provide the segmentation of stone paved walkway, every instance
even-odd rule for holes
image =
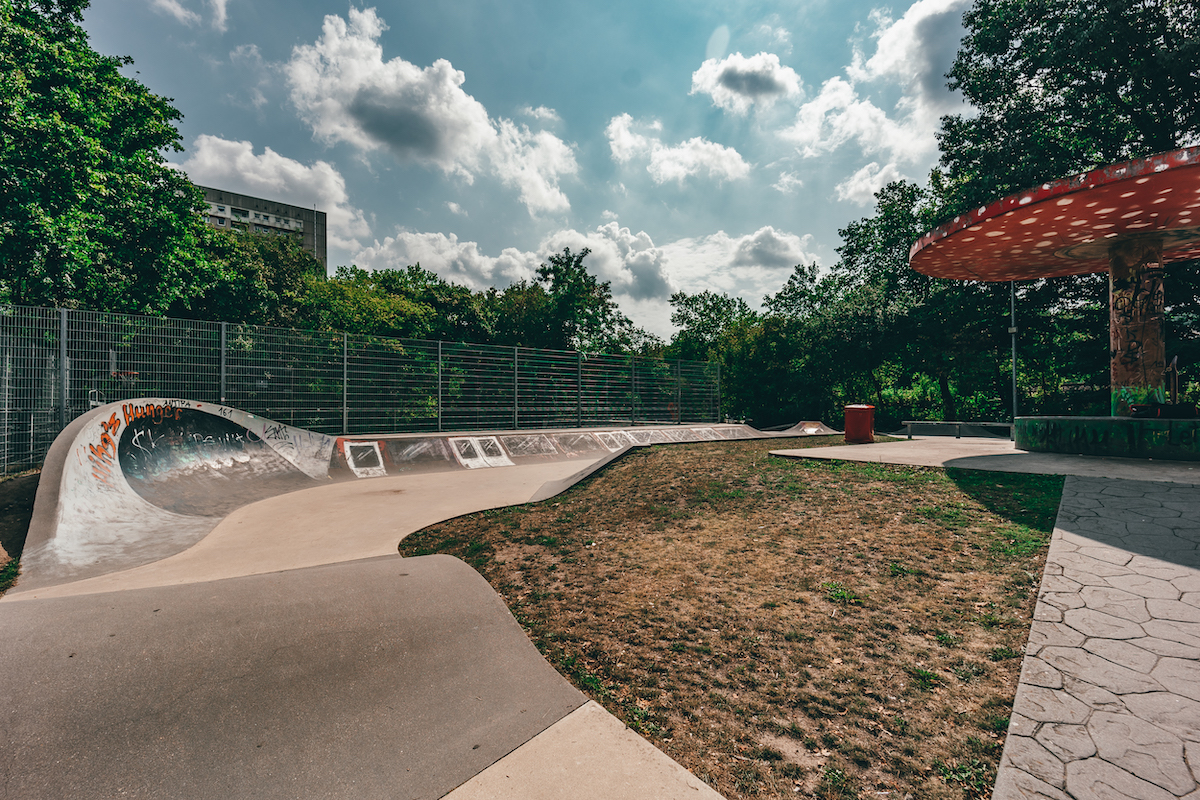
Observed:
[[[1127,798],[1146,800],[1200,799],[1200,486],[1067,476],[993,799],[1042,798],[1085,800]]]
[[[928,438],[916,441],[775,452],[783,457],[833,459],[1066,475],[1063,498],[1056,521],[993,800],[1200,800],[1200,482],[1197,463],[1023,453],[1002,440]]]

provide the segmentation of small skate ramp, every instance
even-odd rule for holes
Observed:
[[[843,433],[826,425],[820,421],[801,421],[790,427],[785,429],[777,434],[781,436],[800,436],[823,435],[839,435]]]
[[[135,567],[179,553],[205,536],[232,510],[268,497],[329,482],[328,464],[335,442],[334,438],[277,423],[224,406],[163,398],[147,398],[102,406],[77,419],[56,439],[47,456],[23,557],[18,591]]]
[[[390,557],[214,582],[0,605],[0,626],[6,642],[0,653],[6,689],[0,696],[0,795],[17,798],[208,798],[441,797],[579,708],[587,700],[546,663],[489,585],[471,567],[449,556]]]

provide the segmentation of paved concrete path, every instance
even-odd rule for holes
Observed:
[[[786,456],[1067,475],[996,784],[992,800],[1116,800],[1121,797],[1142,800],[1200,799],[1200,487],[1195,466],[1186,463],[1020,453],[1004,440],[930,439],[777,453]]]

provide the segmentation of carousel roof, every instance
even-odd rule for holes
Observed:
[[[967,280],[1002,281],[1054,277],[1108,270],[1108,249],[1118,241],[1151,236],[1162,239],[1164,262],[1200,258],[1200,147],[1192,147],[1110,166],[1038,186],[997,200],[934,228],[915,242],[910,251],[910,267],[929,276]]]

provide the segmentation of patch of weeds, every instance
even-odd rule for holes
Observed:
[[[625,713],[626,721],[629,727],[648,736],[659,736],[663,731],[662,727],[655,723],[650,712],[633,705],[625,706]]]
[[[764,746],[751,752],[750,757],[758,760],[770,762],[779,761],[783,761],[783,754],[772,748]]]
[[[962,637],[953,633],[942,631],[936,631],[935,636],[936,640],[941,646],[949,648],[958,646],[962,641]]]
[[[683,652],[687,649],[687,645],[685,643],[676,641],[670,645],[670,651],[678,653]]]
[[[999,741],[986,741],[970,734],[965,741],[970,750],[990,758],[998,758],[1003,747],[1003,743]]]
[[[923,518],[949,528],[960,528],[969,526],[973,520],[973,516],[968,508],[959,504],[918,507],[914,509],[914,513]]]
[[[904,577],[902,576],[917,574],[917,570],[903,566],[902,564],[894,561],[889,564],[888,570],[891,577]]]
[[[936,673],[920,668],[911,668],[906,670],[912,679],[913,683],[919,690],[926,691],[931,690],[941,683],[941,678]]]
[[[805,634],[793,629],[784,633],[783,637],[785,641],[792,642],[810,642],[814,641],[815,637]]]
[[[839,768],[832,766],[828,766],[823,773],[819,784],[816,790],[816,796],[825,800],[856,800],[858,796],[852,785],[852,781],[849,775]]]
[[[748,794],[758,794],[764,779],[762,771],[755,764],[742,763],[733,770],[734,787],[736,791]]]
[[[908,720],[901,716],[897,715],[892,718],[889,726],[894,733],[903,736],[908,734],[910,726]]]
[[[969,800],[982,800],[990,796],[991,790],[994,780],[992,769],[986,764],[978,759],[971,760],[951,765],[940,762],[934,762],[934,767],[948,784],[961,786],[965,797]]]
[[[772,601],[763,602],[760,607],[764,609],[774,609],[779,607],[779,603]]]
[[[991,548],[994,553],[1009,557],[1024,557],[1032,555],[1040,551],[1048,542],[1048,535],[1044,532],[1032,529],[1023,525],[1009,525],[999,530],[997,536],[991,544]]]
[[[0,595],[11,587],[18,577],[19,569],[19,558],[12,558],[0,567]]]
[[[982,726],[986,730],[1004,735],[1008,731],[1010,720],[1010,716],[994,716],[986,718]]]
[[[826,592],[827,599],[844,605],[857,604],[862,605],[862,599],[857,593],[840,583],[835,581],[832,581],[821,584],[821,588]]]
[[[991,661],[996,662],[1009,659],[1022,657],[1022,653],[1006,646],[1003,646],[991,649],[988,653],[988,657]]]
[[[952,671],[959,679],[965,683],[969,683],[976,678],[986,674],[987,670],[983,664],[975,663],[965,661],[961,661],[952,667]]]

